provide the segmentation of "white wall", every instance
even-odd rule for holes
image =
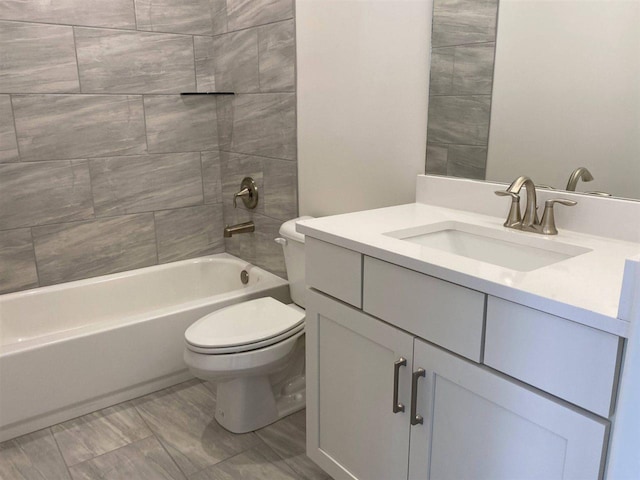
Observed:
[[[595,181],[577,186],[580,191],[602,190],[623,197],[640,198],[640,1],[634,0],[501,0],[499,9],[497,43],[488,160],[487,179],[508,182],[523,174],[531,177],[537,182],[564,189],[572,169],[585,165],[595,177]]]
[[[296,0],[298,108],[298,165],[300,214],[319,216],[414,202],[416,174],[424,172],[426,135],[432,0]]]

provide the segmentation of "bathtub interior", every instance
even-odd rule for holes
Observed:
[[[228,295],[241,296],[249,291],[286,281],[235,257],[224,253],[165,265],[151,267],[12,294],[0,296],[0,349],[5,346],[92,325],[108,323],[169,309],[178,309],[204,302],[211,302],[214,298]],[[243,269],[249,271],[249,283],[241,283],[240,274]]]

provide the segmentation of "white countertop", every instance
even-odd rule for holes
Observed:
[[[548,236],[508,229],[502,226],[504,218],[418,203],[307,220],[298,223],[297,230],[306,235],[435,277],[565,318],[624,337],[628,336],[629,320],[618,318],[625,260],[640,255],[640,244],[563,230],[558,235]],[[447,221],[452,221],[502,230],[513,236],[534,236],[548,241],[585,247],[592,251],[528,272],[520,272],[387,236],[383,233]]]

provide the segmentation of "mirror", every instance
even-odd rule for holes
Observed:
[[[640,199],[640,2],[631,0],[434,0],[426,173],[430,173],[510,183],[518,175],[528,175],[539,185],[557,189]]]

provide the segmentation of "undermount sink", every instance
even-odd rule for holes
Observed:
[[[439,250],[518,271],[527,272],[559,262],[592,251],[587,248],[563,243],[521,232],[505,231],[458,222],[442,222],[407,229],[388,232],[384,235]]]

